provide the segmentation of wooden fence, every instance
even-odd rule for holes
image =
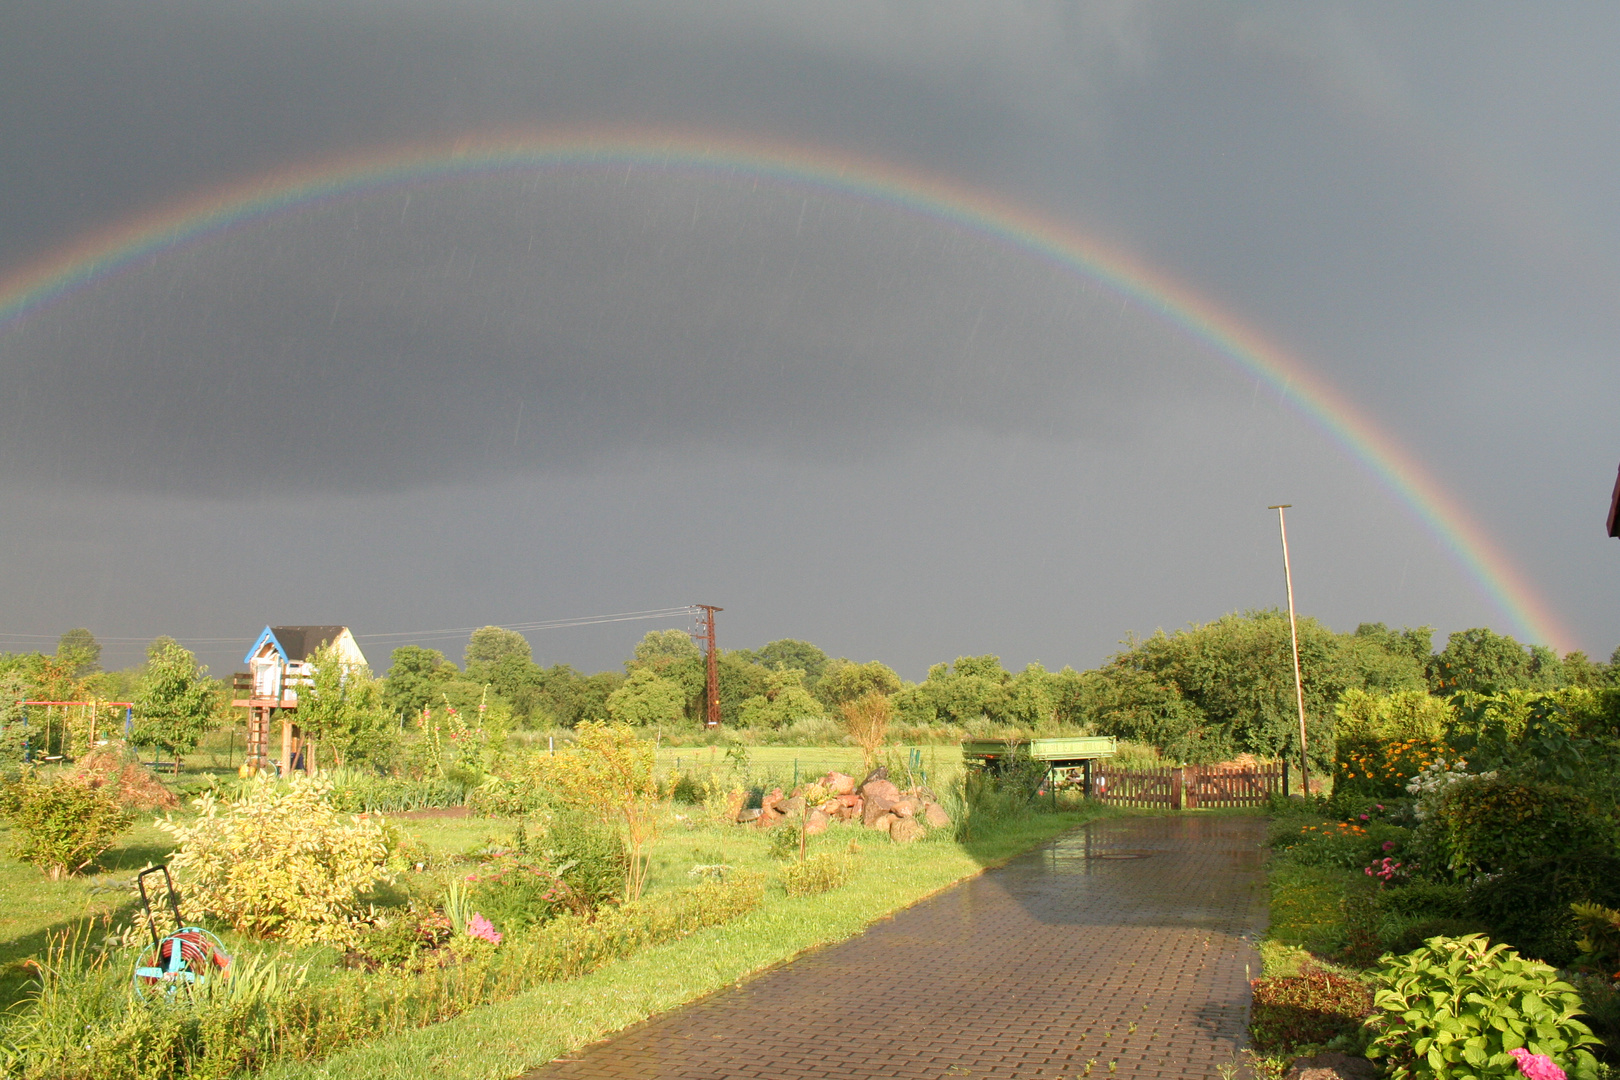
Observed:
[[[1287,794],[1288,767],[1286,763],[1250,767],[1192,766],[1156,769],[1114,769],[1104,761],[1093,765],[1090,787],[1090,796],[1105,802],[1131,806],[1176,809],[1225,808],[1263,805],[1271,794]]]

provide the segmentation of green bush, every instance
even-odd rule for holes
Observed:
[[[1528,859],[1575,851],[1612,842],[1614,830],[1585,796],[1566,788],[1499,777],[1481,777],[1453,785],[1446,793],[1439,810],[1451,852],[1450,870],[1460,875],[1495,873]]]
[[[0,810],[10,823],[13,833],[13,856],[38,867],[50,880],[58,880],[86,868],[132,824],[133,816],[121,807],[116,787],[91,787],[64,777],[53,782],[43,781],[29,768],[19,778],[0,787]]]
[[[541,854],[548,865],[561,867],[570,864],[560,871],[563,880],[589,908],[594,909],[611,899],[624,894],[628,867],[628,854],[619,830],[588,815],[570,812],[556,815],[538,838],[526,842],[528,850]]]
[[[1354,1033],[1372,1009],[1372,993],[1366,984],[1357,979],[1307,967],[1296,977],[1270,977],[1253,980],[1250,1030],[1255,1048],[1263,1052],[1271,1052],[1309,1045],[1322,1045],[1338,1037]]]
[[[783,870],[783,881],[788,896],[800,896],[824,893],[843,886],[851,875],[852,869],[848,857],[834,853],[824,852],[808,856],[804,861],[788,864]]]
[[[1471,890],[1471,907],[1492,929],[1493,938],[1507,942],[1522,953],[1559,966],[1567,965],[1579,955],[1578,930],[1570,905],[1577,902],[1592,902],[1620,908],[1620,855],[1602,848],[1523,861],[1497,876],[1477,882]]]
[[[1374,1013],[1366,1023],[1373,1037],[1367,1056],[1387,1061],[1393,1080],[1425,1078],[1460,1080],[1521,1076],[1518,1064],[1510,1052],[1518,1048],[1549,1057],[1575,1080],[1596,1080],[1599,1066],[1588,1047],[1597,1043],[1589,1028],[1576,1018],[1582,1002],[1574,987],[1560,980],[1551,966],[1523,958],[1505,945],[1492,945],[1481,935],[1459,938],[1436,937],[1409,954],[1387,958],[1375,974]]]
[[[331,803],[329,782],[296,775],[282,784],[262,777],[249,784],[242,798],[222,808],[210,793],[196,800],[200,815],[188,825],[167,819],[158,825],[175,838],[179,848],[171,862],[187,905],[223,919],[238,931],[260,936],[282,937],[296,944],[318,943],[353,946],[363,926],[364,895],[372,886],[392,878],[387,866],[395,837],[379,819],[342,815]]]
[[[515,933],[540,925],[565,912],[587,913],[592,907],[568,885],[556,868],[546,860],[511,849],[486,860],[468,879],[470,886],[467,899],[469,907],[493,922],[501,932]],[[564,863],[564,870],[573,869]]]

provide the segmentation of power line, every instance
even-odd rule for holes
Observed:
[[[696,609],[691,605],[508,624],[501,628],[522,633],[555,629],[563,629],[630,621],[675,619],[692,615]],[[479,626],[461,627],[361,634],[354,635],[358,641],[380,641],[395,639],[433,639],[462,636],[483,628]],[[0,646],[11,645],[53,644],[60,640],[60,635],[47,635],[0,632]],[[191,637],[175,638],[184,644],[199,645],[249,645],[253,637]],[[107,646],[145,645],[154,639],[149,637],[97,637],[98,643]]]

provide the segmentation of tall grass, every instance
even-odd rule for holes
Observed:
[[[761,880],[752,878],[723,883],[707,882],[645,902],[602,911],[594,920],[568,915],[495,947],[467,941],[453,962],[428,966],[422,971],[337,972],[318,982],[287,959],[271,955],[241,957],[233,977],[163,992],[136,993],[131,977],[138,953],[131,949],[92,947],[87,934],[60,936],[38,968],[38,989],[31,1001],[0,1023],[0,1057],[8,1075],[35,1080],[220,1080],[256,1071],[273,1061],[315,1059],[356,1043],[445,1020],[479,1005],[506,1000],[533,986],[584,974],[604,964],[754,910],[764,898]]]

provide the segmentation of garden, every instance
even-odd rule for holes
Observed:
[[[721,729],[707,729],[702,657],[681,632],[648,633],[619,673],[539,667],[522,636],[492,626],[473,633],[462,666],[429,649],[398,648],[384,678],[319,656],[296,717],[320,771],[282,776],[245,767],[242,725],[226,690],[174,641],[159,638],[138,670],[100,672],[88,633],[65,634],[56,654],[1,655],[0,812],[9,859],[0,863],[0,1063],[16,1077],[512,1076],[594,1039],[835,939],[1109,809],[1072,792],[1036,799],[1038,771],[964,772],[959,740],[1112,734],[1128,767],[1299,757],[1285,618],[1257,611],[1138,641],[1093,671],[1005,670],[996,657],[960,657],[910,684],[878,661],[854,663],[793,640],[719,655]],[[1271,925],[1251,1014],[1256,1070],[1275,1076],[1300,1055],[1335,1054],[1395,1077],[1613,1076],[1620,1039],[1620,666],[1529,648],[1485,630],[1460,632],[1435,653],[1427,629],[1336,634],[1308,619],[1301,624],[1311,774],[1329,781],[1271,806]],[[83,701],[76,711],[27,701]]]
[[[692,747],[671,756],[625,725],[583,721],[562,747],[506,752],[454,806],[378,812],[375,803],[408,804],[427,782],[344,769],[315,776],[241,777],[225,772],[162,777],[114,742],[65,763],[21,770],[0,792],[11,854],[0,905],[12,921],[0,1042],[6,1074],[22,1077],[396,1076],[516,1073],[596,1037],[824,942],[850,936],[875,919],[1101,812],[1034,799],[1027,778],[965,780],[932,749],[881,745],[823,750],[856,775],[814,765]],[[136,872],[167,861],[181,915],[171,916],[162,876],[147,876],[150,908],[133,898]],[[165,954],[177,923],[199,927],[194,957],[180,934]]]
[[[1620,852],[1616,829],[1620,776],[1620,690],[1569,688],[1555,691],[1452,695],[1351,693],[1339,703],[1332,793],[1274,804],[1271,826],[1271,930],[1263,948],[1266,975],[1255,982],[1251,1032],[1265,1069],[1277,1075],[1291,1058],[1326,1051],[1366,1057],[1389,1077],[1613,1077],[1620,1062]]]

